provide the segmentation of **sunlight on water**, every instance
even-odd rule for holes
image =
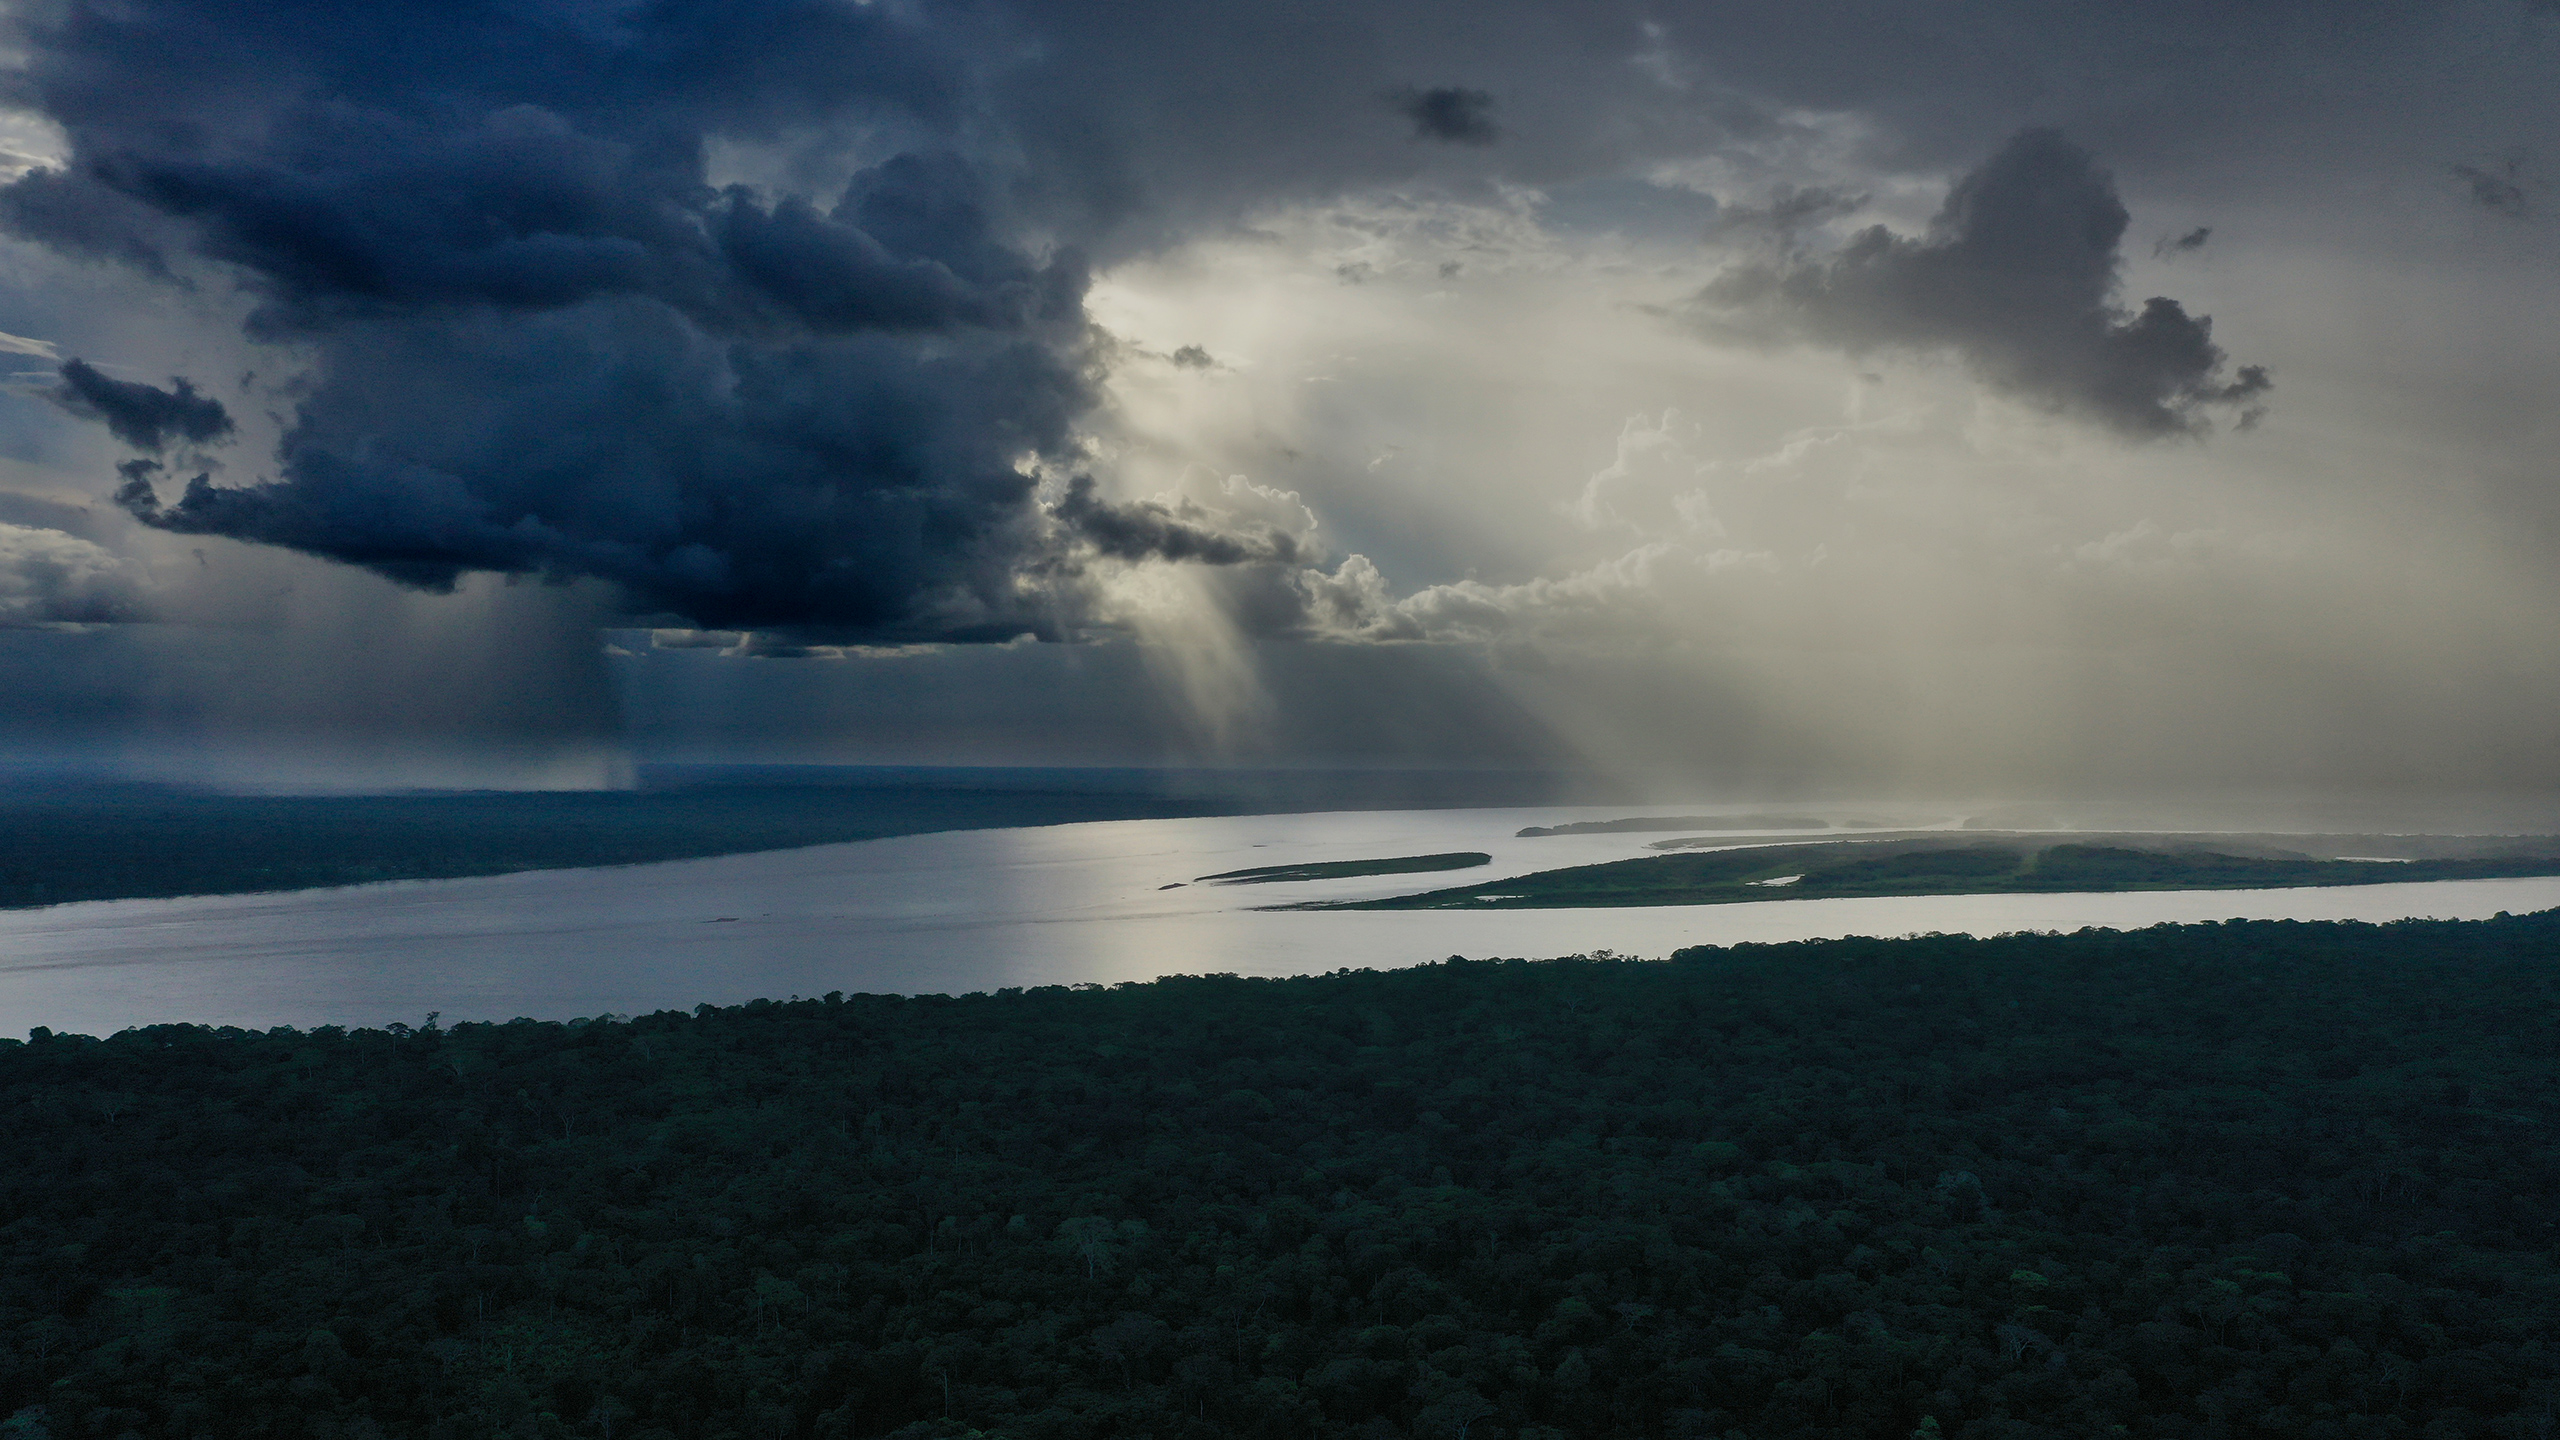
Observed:
[[[1514,838],[1518,828],[1591,814],[1504,808],[1128,821],[920,836],[665,864],[247,896],[93,903],[0,913],[0,1034],[40,1025],[92,1035],[172,1019],[230,1025],[419,1023],[430,1010],[453,1020],[625,1013],[827,992],[941,992],[1142,979],[1180,971],[1275,975],[1410,965],[1444,958],[1613,952],[1654,957],[1688,945],[1939,931],[1977,934],[2245,917],[2319,919],[2474,918],[2560,906],[2560,877],[2287,890],[1789,900],[1719,906],[1498,912],[1267,912],[1254,905],[1390,895],[1480,881],[1487,895],[1521,873],[1641,855],[1658,833]],[[1494,863],[1470,871],[1253,886],[1199,885],[1197,876],[1261,866],[1458,851],[1487,851]],[[1858,813],[1898,824],[1947,819],[1866,808]]]

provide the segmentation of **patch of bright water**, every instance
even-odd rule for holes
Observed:
[[[1138,980],[1175,972],[1277,975],[1422,964],[1450,956],[1549,956],[1602,950],[1653,957],[1690,945],[1941,931],[1979,934],[2247,917],[2317,919],[2474,918],[2560,906],[2560,877],[2283,890],[1785,900],[1719,906],[1488,912],[1270,912],[1255,905],[1390,895],[1481,879],[1485,894],[1530,871],[1643,855],[1658,833],[1515,838],[1521,826],[1593,817],[1584,809],[1355,812],[1114,822],[920,836],[662,864],[257,895],[89,903],[0,913],[0,1034],[39,1025],[93,1035],[166,1020],[250,1026],[420,1022],[432,1010],[451,1020],[627,1013],[829,992],[963,992],[1019,986]],[[1238,887],[1192,885],[1196,877],[1253,866],[1380,858],[1484,850],[1494,863],[1472,871]]]

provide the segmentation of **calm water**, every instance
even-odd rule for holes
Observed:
[[[1657,957],[1685,945],[1939,931],[1977,934],[2245,917],[2319,919],[2474,918],[2560,906],[2560,878],[2260,891],[1801,900],[1724,906],[1510,912],[1269,913],[1252,905],[1391,894],[1477,881],[1490,893],[1506,875],[1640,854],[1651,835],[1512,838],[1521,826],[1597,817],[1587,808],[1345,813],[1114,822],[921,836],[666,864],[248,896],[92,903],[0,913],[0,1034],[39,1025],[93,1034],[169,1020],[249,1026],[418,1022],[431,1010],[453,1020],[627,1013],[824,992],[949,992],[1211,972],[1274,975],[1411,965],[1449,956],[1543,956],[1599,950]],[[1493,866],[1449,874],[1250,887],[1162,886],[1241,867],[1451,851],[1491,852]],[[1950,817],[1876,812],[1902,824]]]

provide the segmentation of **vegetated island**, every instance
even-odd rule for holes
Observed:
[[[2548,1322],[2560,1305],[2560,1089],[2560,915],[2381,926],[2260,922],[1978,940],[1957,936],[1687,950],[1667,961],[1478,961],[1271,981],[1216,977],[948,998],[840,997],[583,1022],[246,1032],[179,1025],[0,1045],[0,1124],[26,1162],[0,1172],[0,1408],[13,1435],[831,1437],[1556,1437],[2467,1436],[2537,1436],[2555,1398]]]
[[[1830,828],[1828,821],[1812,817],[1777,815],[1729,815],[1725,816],[1637,817],[1600,821],[1573,822],[1551,826],[1529,826],[1516,832],[1515,838],[1536,838],[1569,835],[1731,830],[1817,830]]]
[[[2201,843],[2142,837],[2059,839],[2052,836],[1964,837],[1755,845],[1564,868],[1501,880],[1497,892],[1480,885],[1381,899],[1301,903],[1292,909],[1504,909],[1694,905],[1805,898],[2302,887],[2560,874],[2560,838],[2545,837],[2540,852],[2402,859],[2325,858],[2294,852],[2230,853]]]
[[[1196,883],[1231,885],[1264,884],[1458,870],[1490,864],[1491,855],[1481,852],[1450,852],[1429,855],[1354,861],[1322,862],[1250,868],[1197,877]]]

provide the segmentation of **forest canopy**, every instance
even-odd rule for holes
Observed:
[[[72,1436],[1275,1437],[2541,1437],[2560,1403],[2553,1342],[2560,914],[2383,926],[2260,922],[1978,940],[1939,936],[1686,951],[1668,960],[1469,961],[1275,981],[1220,977],[950,997],[839,996],[590,1021],[245,1032],[176,1025],[0,1044],[0,1114],[16,1163],[0,1170],[0,1406],[11,1440]]]
[[[413,793],[382,795],[269,795],[134,783],[17,780],[0,783],[0,909],[110,899],[250,892],[665,861],[945,831],[1118,820],[1390,806],[1425,807],[1544,803],[1567,778],[1458,771],[1410,771],[1382,780],[1375,772],[705,765],[644,767],[630,790]]]
[[[2545,839],[2525,852],[2394,858],[2329,858],[2297,853],[2231,853],[2208,845],[2093,837],[1969,836],[1728,846],[1557,869],[1468,886],[1372,900],[1307,902],[1289,909],[1518,909],[1710,904],[1804,898],[2299,887],[2560,875],[2560,841]]]

